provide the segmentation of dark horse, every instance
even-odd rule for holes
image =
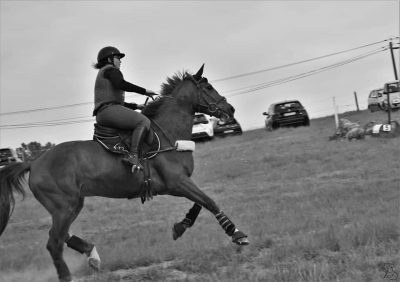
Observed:
[[[0,236],[8,223],[15,203],[13,191],[24,195],[23,181],[27,176],[29,187],[36,199],[45,207],[52,217],[52,223],[47,244],[47,248],[52,258],[60,281],[72,281],[71,273],[63,258],[64,242],[68,246],[85,254],[95,262],[89,266],[99,268],[100,259],[93,245],[78,237],[69,235],[69,228],[83,207],[85,197],[98,196],[113,198],[139,198],[143,193],[144,173],[132,174],[129,168],[121,162],[122,155],[109,153],[96,141],[73,141],[59,144],[30,163],[17,163],[7,166],[0,170]],[[153,158],[148,160],[148,165],[151,175],[151,187],[152,195],[168,195],[184,197],[195,203],[182,221],[173,226],[173,238],[176,239],[182,235],[185,229],[192,226],[202,206],[210,211],[217,219],[220,225],[236,244],[246,246],[249,242],[245,234],[236,228],[232,221],[225,215],[214,201],[197,187],[190,177],[194,169],[193,154],[188,151],[167,150],[175,140],[191,140],[194,112],[201,112],[224,119],[233,119],[234,109],[212,86],[202,75],[204,64],[194,76],[186,72],[175,75],[162,85],[162,92],[158,99],[145,107],[142,112],[152,120],[154,131],[158,134],[161,145],[160,152]]]

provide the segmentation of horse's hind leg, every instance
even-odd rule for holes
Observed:
[[[176,187],[171,193],[178,196],[183,196],[193,201],[199,205],[207,209],[215,215],[219,223],[226,233],[227,235],[232,237],[233,242],[239,245],[245,245],[249,244],[246,234],[236,228],[235,224],[222,212],[214,201],[198,188],[190,178],[186,177],[181,177]]]
[[[68,232],[71,225],[80,211],[83,205],[83,199],[79,199],[78,195],[71,192],[71,195],[62,194],[58,194],[53,191],[50,193],[45,193],[36,189],[35,194],[36,197],[50,213],[52,217],[52,226],[49,232],[49,238],[46,246],[51,256],[57,272],[60,282],[68,282],[72,281],[71,273],[63,257],[63,249],[65,240],[69,237]]]
[[[63,248],[64,242],[68,236],[68,231],[70,226],[72,222],[71,217],[72,217],[70,211],[68,211],[68,208],[62,207],[64,208],[59,208],[52,213],[52,217],[53,223],[51,228],[49,232],[49,237],[48,242],[46,246],[53,260],[60,282],[67,282],[72,281],[71,274],[64,260],[63,255]]]
[[[100,269],[101,261],[95,245],[75,235],[72,235],[68,234],[68,238],[65,242],[69,248],[73,249],[78,252],[82,254],[85,254],[88,258],[88,262],[90,267],[97,271],[101,270]]]
[[[79,253],[84,254],[88,257],[88,262],[90,267],[97,271],[100,270],[100,265],[101,263],[100,258],[94,244],[91,243],[75,235],[70,235],[70,233],[68,233],[65,242],[69,248],[79,252]],[[73,218],[71,218],[72,222],[75,220],[81,210],[83,206],[84,200],[84,198],[80,198],[79,200],[79,204],[75,209]]]

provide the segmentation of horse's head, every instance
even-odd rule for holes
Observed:
[[[235,110],[233,106],[228,103],[225,97],[221,96],[215,88],[208,82],[207,78],[202,77],[204,67],[204,63],[197,73],[189,78],[197,85],[196,100],[194,106],[195,111],[203,113],[220,118],[224,121],[230,120],[233,118]]]

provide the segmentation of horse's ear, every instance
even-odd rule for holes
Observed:
[[[204,64],[203,64],[196,74],[193,76],[195,79],[196,80],[200,80],[202,76],[204,67]]]

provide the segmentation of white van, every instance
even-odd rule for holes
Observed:
[[[389,106],[388,100],[388,96],[389,94],[390,104],[390,108],[394,110],[398,110],[400,107],[400,97],[399,80],[395,80],[397,81],[388,82],[384,84],[383,91],[382,107],[384,110],[388,110],[388,104]]]

